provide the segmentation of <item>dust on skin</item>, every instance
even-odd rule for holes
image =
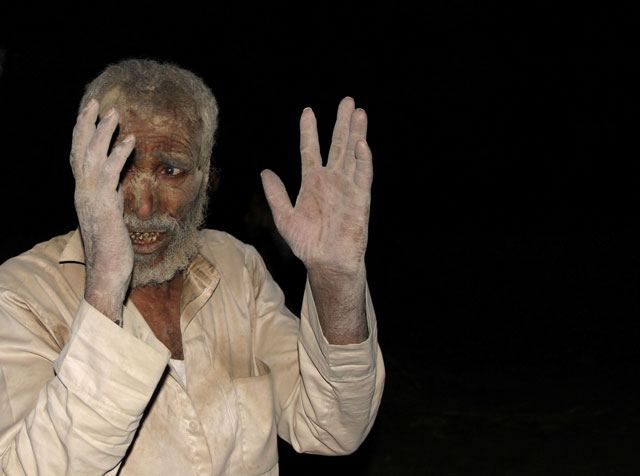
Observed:
[[[129,101],[115,88],[106,93],[100,104],[100,116],[104,117],[112,107],[120,113],[120,125],[112,145],[115,145],[132,133],[136,138],[136,144],[122,177],[122,184],[125,196],[125,216],[132,239],[137,266],[134,270],[133,286],[151,282],[161,282],[170,279],[176,271],[185,267],[196,251],[195,232],[203,220],[206,203],[206,190],[208,175],[198,164],[199,144],[199,130],[191,128],[192,121],[175,106],[166,111],[159,111],[156,106],[149,107]],[[160,233],[171,227],[170,218],[184,225],[188,235],[176,233],[166,236]],[[154,267],[158,269],[155,276],[149,270]],[[141,276],[145,270],[144,279],[137,279],[136,275]],[[159,224],[156,229],[152,229],[154,223]],[[176,259],[176,249],[181,256]],[[171,247],[173,240],[180,240]]]

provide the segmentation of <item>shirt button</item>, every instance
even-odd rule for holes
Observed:
[[[192,421],[190,421],[188,426],[190,430],[195,431],[198,429],[198,424],[196,422]]]

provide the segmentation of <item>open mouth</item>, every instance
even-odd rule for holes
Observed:
[[[129,231],[130,237],[133,243],[138,244],[152,244],[158,241],[162,237],[162,233],[156,231],[146,232],[139,232]]]

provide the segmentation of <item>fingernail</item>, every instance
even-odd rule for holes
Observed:
[[[104,119],[107,119],[112,117],[115,113],[115,108],[111,108],[104,117]]]

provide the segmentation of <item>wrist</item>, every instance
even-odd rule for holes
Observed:
[[[363,262],[357,266],[352,268],[321,266],[307,266],[306,268],[310,283],[312,283],[317,287],[332,293],[336,293],[340,295],[349,294],[356,289],[364,289],[366,282],[366,269]]]
[[[122,310],[128,289],[129,279],[123,281],[119,279],[110,278],[103,276],[96,278],[88,274],[85,283],[85,292],[84,297],[87,302],[107,317],[120,325],[122,324]]]
[[[330,344],[351,344],[363,342],[368,336],[368,329],[366,319],[366,273],[364,266],[358,273],[347,273],[324,269],[313,268],[308,270],[309,283],[324,336]]]

